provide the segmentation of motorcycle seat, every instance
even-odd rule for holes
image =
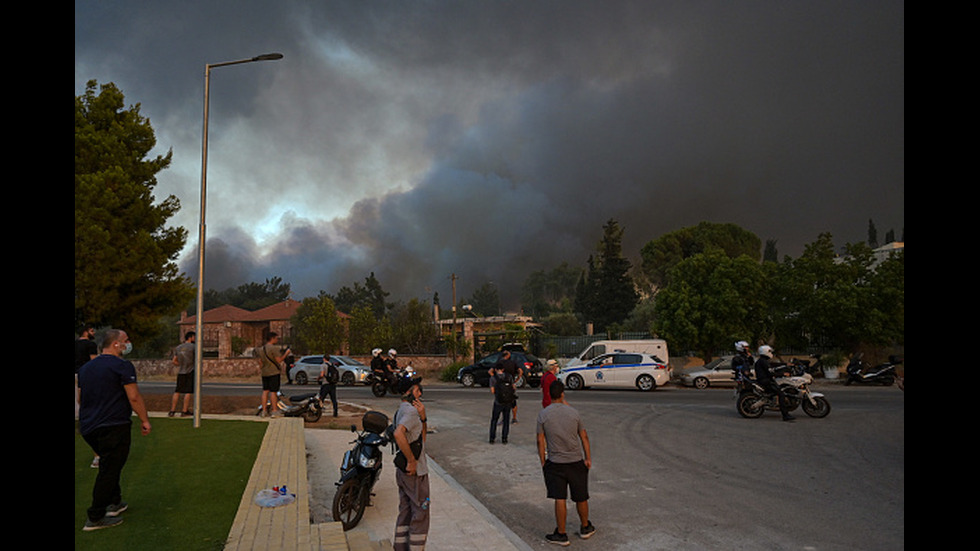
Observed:
[[[308,393],[299,395],[289,396],[289,400],[293,402],[297,402],[305,400],[317,395],[317,393]]]

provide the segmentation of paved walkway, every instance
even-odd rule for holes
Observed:
[[[358,526],[345,533],[338,522],[312,524],[310,509],[311,490],[306,460],[327,461],[338,467],[352,437],[350,432],[338,430],[306,429],[300,418],[273,418],[269,424],[225,547],[229,551],[309,550],[322,551],[375,551],[389,549],[397,510],[397,493],[389,454],[386,454],[385,470],[374,490],[374,498]],[[433,510],[427,549],[431,551],[478,549],[511,550],[526,550],[530,549],[436,463],[430,459],[430,488]],[[259,507],[253,499],[260,490],[285,485],[290,493],[296,494],[296,502],[278,507]],[[331,495],[315,499],[333,499]]]

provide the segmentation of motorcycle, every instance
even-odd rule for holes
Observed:
[[[895,356],[889,356],[889,361],[872,368],[865,366],[862,360],[863,353],[858,353],[852,357],[846,369],[847,377],[844,384],[849,386],[851,383],[868,384],[878,384],[886,386],[891,386],[896,380],[896,366],[902,363],[901,359]]]
[[[306,423],[316,423],[321,417],[323,412],[323,403],[318,392],[301,394],[287,398],[280,391],[275,394],[278,406],[283,415],[287,417],[302,417]],[[258,406],[256,416],[261,416],[264,407]]]
[[[823,394],[811,391],[809,387],[813,379],[802,365],[778,367],[773,370],[778,372],[782,369],[789,369],[789,372],[775,379],[785,398],[787,412],[791,412],[802,406],[803,410],[809,417],[822,418],[828,415],[831,408],[829,402]],[[766,410],[779,411],[779,400],[778,395],[769,392],[753,380],[743,377],[737,381],[735,393],[736,407],[740,415],[747,418],[760,418]]]
[[[333,519],[342,523],[344,531],[350,530],[359,523],[370,500],[372,489],[380,477],[383,463],[382,458],[382,448],[390,442],[387,431],[389,425],[387,415],[376,411],[368,411],[362,418],[363,431],[358,432],[356,426],[351,425],[351,431],[357,434],[353,448],[346,451],[340,467],[341,476],[336,484],[337,488],[332,505]]]
[[[384,374],[373,372],[369,374],[367,382],[371,385],[372,394],[379,398],[383,397],[388,393],[399,396],[405,392],[411,385],[421,382],[421,377],[414,377],[414,371],[409,370],[394,373],[391,379],[385,377]]]

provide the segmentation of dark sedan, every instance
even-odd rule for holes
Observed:
[[[457,375],[457,379],[464,387],[471,387],[476,385],[489,386],[490,375],[488,371],[501,361],[502,350],[493,353],[470,365],[460,369]],[[532,387],[540,386],[543,364],[538,358],[525,352],[511,351],[512,358],[523,371],[524,376],[517,382],[516,386],[521,387],[528,385]]]

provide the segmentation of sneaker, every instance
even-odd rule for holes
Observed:
[[[99,456],[95,456],[92,461],[90,465],[91,468],[98,469],[99,467]]]
[[[569,546],[570,542],[566,534],[557,532],[557,527],[554,533],[545,535],[545,539],[550,543],[563,546]]]
[[[581,528],[578,534],[580,538],[584,539],[588,539],[594,534],[596,530],[591,521],[589,521],[588,525]]]
[[[127,503],[122,501],[118,504],[112,505],[107,506],[105,516],[108,517],[115,517],[125,511],[128,507]]]
[[[106,516],[97,521],[87,520],[83,528],[83,531],[91,531],[114,526],[123,523],[123,517],[112,517]]]

